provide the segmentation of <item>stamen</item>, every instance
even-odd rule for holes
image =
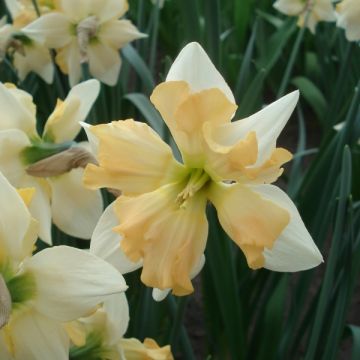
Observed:
[[[86,18],[80,22],[77,26],[76,30],[77,34],[78,42],[80,50],[81,58],[81,62],[83,63],[88,61],[87,52],[87,48],[89,43],[91,39],[95,37],[98,27],[98,20],[96,16],[91,16],[87,18]]]
[[[188,199],[195,195],[195,193],[201,189],[208,181],[210,177],[209,176],[203,169],[194,169],[196,170],[192,171],[189,179],[184,189],[177,195],[176,202],[179,203],[181,208],[186,207],[186,203]]]

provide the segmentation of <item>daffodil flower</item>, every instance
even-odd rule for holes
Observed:
[[[76,0],[59,0],[57,11],[43,16],[27,26],[24,30],[29,37],[42,43],[49,48],[57,49],[56,61],[64,73],[69,75],[70,86],[73,86],[80,81],[82,74],[81,63],[88,63],[90,72],[94,77],[111,86],[117,83],[121,62],[118,50],[131,41],[144,37],[128,19],[117,20],[123,16],[128,8],[127,0]]]
[[[76,360],[80,356],[91,359],[96,354],[98,358],[110,360],[136,360],[140,359],[155,360],[174,360],[169,346],[159,347],[154,340],[146,338],[143,344],[137,339],[133,338],[127,339],[123,337],[127,329],[129,321],[129,309],[127,300],[124,293],[120,293],[112,296],[106,299],[101,307],[92,315],[67,324],[65,327],[72,341],[72,346],[70,352],[70,358]]]
[[[336,5],[337,25],[338,26],[345,29],[345,34],[348,41],[360,41],[360,2],[357,0],[344,0]]]
[[[277,10],[286,15],[299,17],[298,22],[298,26],[302,27],[306,26],[314,35],[317,23],[321,21],[326,21],[331,22],[336,20],[333,5],[331,0],[277,0],[273,5]],[[305,20],[309,11],[307,22],[305,25]]]
[[[19,79],[23,81],[30,72],[34,72],[40,76],[47,83],[52,83],[54,74],[54,66],[48,49],[35,40],[31,39],[22,32],[22,28],[32,21],[37,17],[35,10],[28,4],[26,6],[18,1],[12,0],[7,0],[6,4],[13,20],[13,24],[4,24],[0,29],[0,49],[3,58],[6,53],[11,53],[13,57],[13,64],[17,72]]]
[[[90,253],[77,249],[65,246],[59,246],[44,250],[32,256],[37,236],[38,224],[32,217],[23,200],[30,201],[34,189],[23,189],[18,192],[11,186],[4,176],[0,173],[0,295],[0,359],[5,360],[64,360],[68,359],[70,344],[69,338],[64,328],[64,323],[69,322],[93,312],[99,304],[115,294],[125,291],[127,287],[123,278],[117,270],[106,262]]]
[[[129,119],[90,127],[87,131],[91,133],[89,139],[97,153],[99,166],[89,164],[85,170],[84,183],[90,188],[108,187],[120,190],[123,194],[112,204],[119,223],[113,230],[122,236],[120,247],[132,263],[142,262],[141,279],[146,285],[163,290],[170,289],[177,295],[185,295],[192,292],[191,275],[199,265],[206,245],[208,226],[205,210],[208,200],[215,206],[221,225],[243,252],[250,267],[256,269],[263,267],[277,271],[297,271],[311,268],[322,262],[322,256],[305,227],[295,206],[288,196],[278,187],[271,185],[283,172],[282,165],[293,157],[286,149],[276,148],[276,140],[292,113],[298,100],[298,91],[288,94],[255,114],[244,119],[230,122],[237,108],[232,92],[203,50],[197,43],[191,43],[183,49],[169,71],[166,81],[155,88],[151,100],[164,119],[181,152],[182,162],[176,161],[169,146],[146,124]]]
[[[2,117],[0,123],[0,169],[3,173],[15,187],[33,187],[37,190],[29,209],[33,215],[40,223],[40,238],[51,245],[51,219],[59,229],[72,236],[86,239],[90,238],[96,223],[102,212],[102,200],[100,192],[94,192],[84,188],[82,182],[83,168],[76,168],[61,175],[50,176],[46,173],[35,176],[29,174],[29,167],[44,159],[76,144],[73,141],[81,129],[79,122],[85,120],[99,92],[99,84],[97,80],[90,80],[74,87],[64,101],[59,100],[55,109],[48,119],[41,137],[36,130],[36,109],[29,94],[10,85],[6,86],[0,83],[0,106],[2,110]],[[53,166],[61,166],[58,160]]]

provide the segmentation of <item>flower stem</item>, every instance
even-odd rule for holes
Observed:
[[[312,9],[312,7],[308,7],[306,11],[304,23],[298,34],[296,39],[288,62],[285,71],[279,90],[277,94],[277,98],[279,98],[284,95],[285,92],[288,85],[293,68],[294,64],[299,52],[300,46],[301,43],[305,33],[310,13],[311,13]]]

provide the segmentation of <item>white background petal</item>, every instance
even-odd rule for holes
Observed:
[[[105,210],[96,226],[91,239],[90,252],[100,257],[108,262],[118,269],[123,274],[136,270],[142,266],[142,262],[134,263],[128,259],[120,247],[121,237],[119,234],[113,231],[113,227],[118,226],[119,222],[113,210],[113,202]]]
[[[20,156],[23,149],[31,144],[27,136],[23,131],[15,129],[10,130],[0,130],[0,170],[4,175],[14,186],[18,187],[20,183],[26,174],[25,171],[25,167]]]
[[[22,199],[2,174],[0,172],[0,254],[3,250],[12,259],[20,261],[26,256],[32,255],[31,254],[33,246],[37,238],[36,235],[24,240],[31,224],[31,215]]]
[[[69,106],[71,101],[79,104],[75,111],[67,112],[65,110],[61,119],[57,121],[52,121],[52,116],[51,114],[47,123],[46,122],[44,133],[49,131],[54,138],[55,143],[60,143],[73,140],[77,135],[81,128],[80,122],[85,121],[100,91],[100,85],[98,81],[93,79],[81,83],[73,87],[66,98],[63,105],[66,109],[67,105]]]
[[[206,53],[198,43],[192,42],[184,47],[179,54],[172,65],[167,76],[166,81],[185,81],[189,83],[192,92],[198,92],[206,89],[215,88],[219,88],[227,97],[231,102],[235,103],[235,100],[231,90],[222,76],[215,67]]]
[[[122,293],[110,296],[104,303],[103,308],[107,314],[109,325],[109,332],[110,336],[109,343],[114,344],[122,338],[127,330],[130,318],[129,315],[129,307],[127,299],[125,293]]]
[[[304,270],[312,268],[320,264],[323,259],[311,236],[307,230],[301,218],[299,213],[294,204],[287,194],[277,187],[272,185],[251,186],[252,190],[260,194],[265,198],[288,210],[290,214],[290,222],[283,231],[271,250],[265,249],[264,253],[265,259],[265,268],[276,271],[292,272]]]
[[[1,82],[0,85],[0,101],[1,115],[0,130],[14,129],[18,129],[24,131],[28,135],[33,135],[35,132],[35,125],[34,106],[31,101],[33,100],[30,95],[16,89],[9,89],[5,87]]]
[[[19,187],[35,187],[35,192],[31,202],[29,206],[29,209],[32,215],[39,223],[39,237],[45,242],[50,245],[52,244],[51,229],[51,213],[49,191],[50,189],[47,180],[43,179],[39,179],[26,175],[23,179]]]
[[[68,44],[71,40],[71,24],[66,16],[60,13],[50,13],[42,16],[28,25],[22,30],[26,35],[44,45],[49,48],[60,48]]]
[[[127,289],[124,278],[114,267],[103,260],[88,252],[67,246],[59,246],[47,249],[41,251],[28,260],[24,265],[24,271],[30,271],[36,278],[37,296],[34,302],[34,307],[40,312],[45,315],[60,321],[71,321],[88,314],[97,305],[106,299],[110,295],[119,293]]]
[[[96,224],[102,213],[103,207],[102,197],[100,191],[96,191],[87,189],[83,186],[82,179],[84,170],[80,167],[57,177],[50,178],[49,181],[51,188],[52,200],[51,207],[53,222],[64,232],[72,236],[85,239],[90,239]]]
[[[98,43],[90,44],[87,49],[89,61],[89,69],[91,74],[102,82],[110,86],[113,86],[117,83],[120,70],[121,62],[120,56],[118,52],[111,47],[104,44]]]
[[[69,339],[61,323],[48,318],[35,311],[31,311],[20,315],[11,324],[12,341],[14,342],[15,356],[15,360],[68,360],[69,355]]]

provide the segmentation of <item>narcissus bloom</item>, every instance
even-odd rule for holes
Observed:
[[[337,21],[337,26],[345,29],[345,34],[348,41],[360,41],[360,1],[356,0],[344,0],[336,5]]]
[[[13,60],[13,64],[20,80],[24,80],[30,72],[34,72],[40,76],[46,83],[53,83],[54,68],[50,54],[48,49],[36,41],[28,37],[22,32],[22,28],[38,17],[37,16],[31,1],[23,1],[7,0],[6,4],[13,20],[13,24],[4,24],[0,29],[0,51],[3,58],[7,52],[11,53]]]
[[[336,19],[332,2],[331,0],[277,0],[273,6],[279,11],[286,15],[299,17],[298,22],[298,26],[303,27],[305,20],[307,12],[310,12],[308,16],[307,24],[306,25],[312,33],[315,33],[315,29],[318,22],[323,21],[335,21]]]
[[[127,300],[124,293],[120,293],[109,297],[97,311],[90,316],[82,318],[77,321],[66,324],[66,329],[72,341],[72,345],[70,353],[70,358],[76,358],[76,354],[81,354],[85,358],[91,359],[95,358],[110,360],[137,360],[141,359],[152,360],[174,360],[169,346],[159,347],[157,343],[151,339],[145,339],[144,344],[134,338],[127,339],[123,337],[127,329],[129,321],[129,310]]]
[[[23,200],[30,202],[34,189],[23,189],[18,193],[0,173],[0,295],[0,359],[5,360],[22,360],[26,359],[47,360],[51,359],[60,360],[68,359],[70,344],[69,338],[63,327],[63,322],[72,321],[95,310],[99,303],[114,295],[126,290],[127,286],[122,276],[116,269],[106,262],[90,253],[66,246],[59,246],[41,251],[35,255],[31,256],[36,242],[38,225],[29,212]]]
[[[282,165],[293,157],[287,150],[275,147],[277,138],[293,111],[299,96],[297,91],[287,95],[246,119],[230,122],[236,110],[233,94],[204,51],[197,43],[191,43],[183,49],[171,68],[165,82],[156,87],[151,97],[152,102],[163,117],[181,152],[182,162],[176,161],[169,146],[146,124],[129,119],[91,127],[88,131],[95,148],[98,141],[97,153],[99,166],[89,164],[85,170],[84,181],[89,188],[109,187],[120,190],[123,194],[114,201],[113,208],[120,224],[113,229],[122,236],[121,248],[132,262],[142,261],[143,266],[141,278],[146,285],[161,289],[172,289],[175,295],[184,295],[192,292],[191,275],[202,260],[208,233],[208,225],[205,210],[208,200],[216,207],[221,225],[244,253],[249,266],[254,269],[264,268],[280,271],[297,271],[314,267],[322,261],[322,256],[305,227],[295,206],[288,196],[276,186],[270,185],[283,173]]]
[[[118,20],[128,11],[128,4],[126,0],[76,0],[60,0],[56,12],[42,16],[24,29],[25,33],[30,37],[42,43],[49,48],[57,49],[56,61],[64,73],[69,75],[70,86],[72,86],[79,82],[82,76],[81,64],[87,62],[89,66],[90,73],[96,78],[108,85],[115,85],[120,71],[121,61],[118,50],[128,43],[136,39],[144,37],[129,20]]]
[[[47,166],[61,166],[59,158],[56,162],[50,160],[47,165],[43,165],[36,174],[34,170],[35,164],[42,163],[51,156],[76,145],[73,141],[81,129],[79,122],[85,120],[99,92],[99,84],[97,80],[90,80],[74,87],[64,101],[59,100],[54,111],[48,118],[42,136],[37,133],[36,126],[36,109],[29,94],[10,85],[6,86],[0,83],[0,104],[2,111],[2,116],[0,120],[0,169],[3,173],[15,187],[33,187],[37,190],[29,209],[33,215],[40,223],[40,238],[51,245],[51,220],[64,232],[73,236],[86,239],[90,238],[96,223],[102,212],[102,200],[100,192],[94,192],[84,188],[82,182],[83,168],[77,168],[52,176],[45,171]]]

